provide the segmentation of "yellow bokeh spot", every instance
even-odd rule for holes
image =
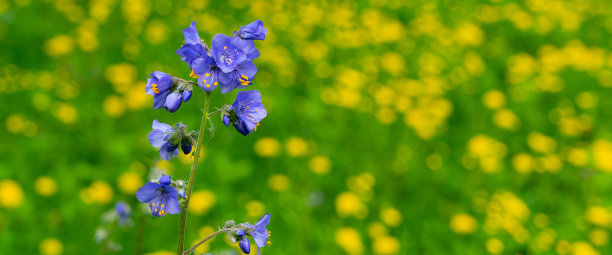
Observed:
[[[65,103],[59,103],[54,106],[55,110],[54,115],[61,121],[66,124],[72,124],[76,122],[77,118],[77,111],[75,107],[73,105]]]
[[[268,180],[268,185],[272,190],[277,191],[285,191],[290,187],[291,183],[289,178],[285,175],[279,174],[275,174],[277,175],[272,175]]]
[[[88,204],[92,203],[105,204],[109,203],[112,199],[113,195],[113,191],[111,187],[106,183],[102,181],[94,181],[90,186],[86,188],[81,191],[80,196],[83,201]]]
[[[246,204],[246,208],[248,216],[255,218],[260,217],[264,214],[265,210],[265,206],[261,202],[257,201],[251,201]]]
[[[457,28],[456,33],[456,38],[457,42],[461,45],[468,46],[478,46],[483,42],[484,38],[484,33],[481,28],[476,25],[471,23],[466,23],[468,24],[464,24]]]
[[[131,64],[127,63],[121,63],[119,64],[112,65],[106,68],[105,75],[106,79],[111,82],[115,91],[123,94],[129,91],[137,75],[136,67]]]
[[[167,40],[168,34],[168,28],[166,24],[159,20],[152,20],[148,25],[145,32],[146,38],[150,43],[154,44],[158,44],[163,42]]]
[[[260,138],[254,145],[254,150],[257,155],[261,157],[275,157],[279,154],[280,150],[280,144],[278,140],[274,138],[270,137],[263,137],[265,138]]]
[[[478,224],[475,218],[468,214],[462,214],[464,213],[455,215],[451,218],[450,225],[451,229],[456,233],[461,234],[469,234],[473,233],[476,229],[478,225]]]
[[[588,163],[589,155],[587,150],[580,148],[569,148],[571,149],[567,150],[566,156],[566,160],[571,164],[575,166],[584,166]]]
[[[74,45],[74,40],[70,36],[64,35],[59,35],[45,41],[44,46],[44,51],[48,56],[54,57],[64,55],[69,53],[73,51]]]
[[[400,211],[392,207],[388,207],[381,210],[381,219],[386,225],[394,227],[399,226],[402,221],[402,215]]]
[[[490,90],[485,93],[483,97],[483,104],[488,108],[494,110],[494,109],[498,109],[506,105],[506,98],[504,94],[501,91],[497,90]]]
[[[398,240],[396,238],[389,236],[379,236],[374,239],[374,242],[372,248],[375,254],[397,254],[400,248],[400,244]]]
[[[376,115],[377,119],[381,124],[385,124],[386,125],[391,124],[395,122],[397,116],[396,112],[392,108],[386,107],[382,107],[377,111]]]
[[[537,152],[544,153],[551,153],[555,151],[557,146],[557,142],[552,138],[538,132],[532,132],[528,135],[527,142],[528,144],[531,149]]]
[[[186,155],[187,154],[179,153],[179,154],[178,158],[181,163],[188,165],[192,164],[194,158],[193,156],[195,152],[195,146],[193,146],[192,149],[191,153]],[[200,150],[200,155],[198,161],[201,162],[206,156],[206,148],[203,144]]]
[[[296,137],[291,137],[286,143],[286,149],[288,154],[293,157],[298,157],[305,156],[308,152],[309,148],[308,147],[308,143],[304,140],[302,138]]]
[[[592,223],[592,224],[604,227],[609,227],[612,222],[612,213],[607,209],[603,207],[599,206],[590,206],[587,210],[586,214],[586,218],[588,222]]]
[[[189,211],[199,215],[206,214],[211,207],[215,205],[216,199],[215,195],[211,192],[207,190],[203,190],[201,191],[193,192],[190,199],[189,207]]]
[[[594,245],[599,246],[603,246],[607,244],[609,240],[609,234],[606,230],[600,229],[595,229],[589,232],[589,239]]]
[[[123,193],[131,195],[131,194],[135,194],[138,189],[143,186],[143,182],[140,175],[136,173],[132,172],[127,172],[122,174],[118,177],[117,182],[119,188]]]
[[[572,245],[572,244],[565,240],[560,240],[557,244],[556,243],[555,250],[558,254],[562,255],[566,255],[571,253],[573,248]]]
[[[47,176],[42,176],[38,178],[37,178],[35,182],[35,189],[38,194],[44,196],[50,196],[55,194],[57,189],[57,185],[56,181],[52,178]]]
[[[491,238],[487,240],[485,246],[487,251],[491,254],[499,254],[503,252],[504,246],[502,242],[499,239],[495,238]]]
[[[62,243],[58,240],[54,238],[45,238],[47,239],[42,240],[40,244],[39,245],[39,250],[41,254],[46,255],[58,255],[63,253],[63,247]]]
[[[6,127],[8,131],[15,134],[21,132],[25,129],[27,121],[27,120],[23,115],[19,114],[12,114],[7,117],[6,122]]]
[[[103,108],[106,113],[112,117],[118,117],[123,115],[125,111],[125,104],[123,100],[118,96],[114,95],[110,95],[105,98],[105,99],[103,103]]]
[[[387,235],[388,231],[386,227],[383,224],[376,222],[370,225],[368,229],[368,234],[371,238],[375,238],[375,237]]]
[[[427,166],[430,170],[437,170],[442,167],[443,161],[442,162],[442,157],[438,154],[434,154],[428,155],[425,161]]]
[[[612,158],[612,143],[606,140],[599,139],[594,142],[592,146],[594,163],[597,169],[602,170],[606,172],[612,172]]]
[[[32,103],[35,109],[36,108],[38,110],[45,110],[49,107],[50,103],[50,101],[49,97],[45,94],[39,93],[41,94],[37,94],[32,97]]]
[[[150,106],[151,104],[152,98],[143,91],[142,88],[146,86],[144,82],[138,82],[135,86],[131,86],[133,87],[127,92],[126,98],[129,98],[129,100],[125,100],[125,102],[128,108],[133,110],[142,109]]]
[[[576,255],[599,255],[600,253],[594,248],[589,244],[585,242],[580,241],[573,244],[573,254]]]
[[[550,222],[549,217],[545,214],[540,213],[535,215],[533,221],[534,221],[534,225],[539,228],[544,228],[548,226]]]
[[[337,196],[336,201],[335,200],[337,214],[341,217],[347,217],[353,215],[360,215],[360,213],[364,213],[362,211],[367,209],[362,203],[358,196],[353,193],[349,192],[343,192]]]
[[[327,174],[330,170],[331,166],[331,162],[329,158],[325,156],[320,155],[314,157],[310,159],[309,164],[311,171],[317,174],[324,175],[322,174]]]
[[[598,99],[596,94],[592,92],[580,92],[576,97],[576,102],[577,106],[583,109],[591,109],[598,105],[597,104]]]
[[[0,183],[0,206],[7,208],[14,208],[20,206],[24,198],[23,192],[20,186],[16,181],[10,180],[2,180]]]
[[[518,128],[520,124],[520,120],[514,113],[514,112],[508,109],[501,109],[496,111],[493,118],[495,125],[501,128],[513,131],[518,129]]]
[[[335,236],[335,240],[337,245],[341,247],[347,254],[354,255],[358,255],[363,253],[364,248],[362,243],[360,234],[354,229],[349,227],[345,227],[336,231]]]
[[[528,173],[533,170],[534,164],[534,160],[532,156],[526,153],[519,153],[513,157],[512,162],[513,167],[517,172],[524,173]]]

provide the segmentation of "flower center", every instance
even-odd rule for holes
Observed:
[[[159,88],[158,88],[157,84],[151,84],[151,87],[154,93],[159,94],[160,92]]]

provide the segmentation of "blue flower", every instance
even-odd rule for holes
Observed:
[[[173,77],[165,73],[158,71],[154,71],[156,72],[151,73],[151,78],[147,78],[147,83],[145,87],[145,90],[147,94],[154,96],[154,108],[159,109],[164,107],[166,103],[166,98],[171,91],[171,87],[173,86]]]
[[[128,204],[122,201],[119,201],[116,205],[115,207],[115,211],[119,217],[118,220],[119,227],[120,226],[124,226],[129,218],[131,214],[131,209]]]
[[[244,237],[240,239],[239,244],[240,247],[243,252],[243,253],[248,254],[250,253],[250,248],[251,248],[249,239],[245,237]]]
[[[262,248],[267,244],[267,240],[269,236],[269,233],[266,227],[270,222],[270,214],[266,214],[254,225],[249,225],[251,224],[247,223],[244,224],[248,226],[247,231],[248,229],[247,234],[252,236],[253,240],[255,241],[256,245],[258,248],[258,254],[260,254],[260,248]],[[241,247],[242,249],[242,244]]]
[[[239,32],[234,32],[234,35],[236,35],[246,40],[264,40],[267,33],[267,31],[264,27],[262,21],[258,20],[257,20],[253,22],[240,28]]]
[[[194,60],[207,56],[208,48],[205,44],[203,44],[198,34],[196,27],[196,23],[195,21],[190,24],[190,27],[183,30],[185,40],[185,44],[178,50],[175,51],[180,57],[181,55],[181,60],[187,63],[191,67]]]
[[[147,78],[148,84],[144,87],[147,94],[154,96],[154,109],[166,108],[170,112],[177,111],[183,101],[184,103],[191,98],[192,90],[192,85],[179,79],[177,79],[169,75],[162,72],[157,71],[151,74],[151,78]]]
[[[139,201],[143,203],[149,203],[152,215],[159,217],[169,214],[178,214],[181,210],[178,199],[178,193],[176,189],[170,185],[171,183],[171,176],[166,175],[162,175],[158,183],[152,182],[148,182],[141,188],[137,191],[136,196]]]
[[[261,120],[267,116],[267,112],[262,103],[261,102],[261,95],[259,91],[255,90],[249,91],[241,91],[237,93],[236,99],[232,106],[226,106],[223,110],[223,123],[227,126],[229,126],[230,121],[238,132],[246,136],[251,132],[255,131]]]
[[[185,132],[186,126],[181,123],[176,124],[176,128],[172,128],[170,125],[154,120],[152,126],[153,129],[148,136],[149,141],[153,147],[160,149],[160,155],[163,159],[168,160],[178,155],[179,151],[178,147],[180,146],[184,154],[190,154],[192,147],[192,138],[193,132],[187,133]]]

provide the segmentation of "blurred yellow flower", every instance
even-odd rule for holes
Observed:
[[[552,138],[541,133],[537,132],[530,132],[527,138],[527,142],[530,148],[535,151],[537,152],[544,153],[551,153],[555,151],[556,150],[557,142]]]
[[[200,215],[202,214],[206,214],[211,207],[215,205],[216,199],[215,195],[210,191],[206,190],[197,191],[192,193],[189,205],[189,211],[196,214]]]
[[[25,128],[27,120],[23,115],[19,114],[12,114],[7,117],[5,124],[6,122],[6,127],[8,131],[15,134],[23,131]]]
[[[44,51],[48,56],[54,57],[64,55],[69,53],[73,51],[74,45],[74,40],[70,36],[64,35],[59,35],[45,41],[44,46]]]
[[[609,234],[606,230],[600,229],[593,229],[593,230],[589,232],[589,239],[594,245],[599,246],[603,246],[607,244],[609,240]]]
[[[286,149],[288,154],[293,157],[299,157],[304,156],[308,153],[309,147],[308,149],[308,144],[304,139],[297,137],[291,137],[286,143]]]
[[[388,207],[381,210],[381,219],[384,223],[388,225],[388,226],[395,227],[399,226],[402,221],[402,215],[400,211],[392,207]]]
[[[386,227],[383,224],[376,222],[370,225],[368,229],[368,235],[373,239],[379,236],[382,236],[387,235],[388,231]]]
[[[35,189],[38,194],[44,196],[50,196],[55,194],[57,189],[57,185],[56,181],[52,178],[47,176],[42,176],[38,178],[37,178],[35,182]]]
[[[575,100],[577,106],[583,109],[591,109],[597,106],[597,100],[598,102],[597,96],[595,93],[588,91],[584,92],[582,92],[577,95]]]
[[[600,253],[594,248],[589,244],[585,242],[581,241],[573,243],[573,254],[576,255],[599,255]]]
[[[262,202],[256,201],[251,201],[247,203],[246,202],[246,207],[247,213],[249,216],[250,217],[255,218],[263,216],[263,215],[265,211],[265,207]]]
[[[105,99],[103,103],[103,108],[106,113],[112,117],[118,117],[124,114],[125,110],[125,104],[121,98],[115,95],[110,95],[105,98]]]
[[[392,108],[386,107],[381,107],[377,112],[376,116],[378,121],[382,124],[386,124],[386,125],[394,123],[396,119],[396,113]]]
[[[375,254],[396,254],[398,253],[400,248],[400,244],[398,240],[394,237],[390,236],[379,236],[375,238],[373,243],[372,248]]]
[[[601,206],[590,206],[587,210],[586,214],[585,218],[586,216],[587,221],[595,225],[597,225],[603,227],[609,227],[612,222],[612,213],[607,209]]]
[[[49,97],[45,94],[40,93],[35,95],[32,98],[32,105],[38,110],[43,111],[41,110],[46,110],[49,106],[50,105],[50,101]]]
[[[123,193],[128,194],[135,194],[138,189],[143,186],[143,182],[140,175],[136,173],[132,172],[127,172],[122,174],[118,177],[117,182],[119,188]]]
[[[495,112],[495,113],[493,118],[494,122],[498,127],[513,131],[517,130],[520,124],[520,120],[514,113],[514,112],[508,109],[500,109]]]
[[[367,214],[367,208],[361,202],[358,196],[353,193],[349,192],[343,192],[337,196],[335,201],[337,214],[341,217],[347,217],[352,215],[356,216],[360,216],[365,209]]]
[[[39,250],[41,254],[46,255],[58,255],[63,253],[63,247],[62,243],[58,240],[54,238],[45,238],[47,239],[42,240],[40,244],[39,245]]]
[[[81,191],[80,196],[84,203],[88,204],[93,203],[105,204],[109,203],[112,199],[113,195],[113,191],[111,187],[106,182],[100,181],[94,181],[90,186],[86,188]]]
[[[516,155],[515,155],[512,160],[513,167],[517,172],[522,173],[526,173],[531,172],[534,166],[534,160],[532,156],[526,153],[520,153]]]
[[[559,254],[562,255],[566,255],[571,253],[573,249],[572,244],[565,240],[560,240],[555,247],[555,251]]]
[[[272,175],[268,180],[268,185],[272,190],[277,191],[285,191],[290,187],[291,183],[289,178],[285,175],[279,174],[275,174],[277,175]]]
[[[612,157],[612,143],[606,140],[598,139],[592,145],[593,156],[595,167],[600,170],[607,172],[612,172]]]
[[[119,64],[111,65],[106,69],[105,76],[108,81],[110,81],[113,86],[114,90],[122,94],[128,92],[135,79],[137,74],[137,70],[132,64],[126,63],[121,63]]]
[[[57,118],[65,124],[72,124],[76,122],[77,118],[77,112],[76,108],[72,105],[67,103],[57,103],[52,107],[55,109],[54,114]]]
[[[476,229],[478,225],[477,221],[471,215],[462,213],[460,214],[455,215],[451,218],[450,225],[451,229],[456,233],[461,234],[469,234],[473,233]]]
[[[535,215],[533,221],[535,226],[539,228],[544,228],[548,226],[550,222],[549,217],[545,214],[539,213]]]
[[[505,96],[501,91],[497,90],[489,90],[484,94],[483,99],[483,104],[488,108],[494,110],[494,109],[498,109],[506,105],[506,100]]]
[[[143,90],[146,84],[145,82],[137,82],[127,93],[126,98],[129,98],[129,100],[124,100],[128,108],[134,110],[142,109],[152,105],[152,97],[146,94]]]
[[[20,186],[16,181],[8,179],[0,180],[0,206],[7,208],[15,208],[19,206],[22,202],[24,198],[23,192]]]
[[[502,242],[499,239],[495,238],[491,238],[487,240],[485,246],[487,251],[491,254],[500,254],[502,251],[503,253],[504,246]]]
[[[309,162],[309,166],[312,172],[322,175],[327,174],[330,170],[331,166],[331,162],[328,157],[320,155],[312,157]]]
[[[431,170],[436,170],[442,167],[443,161],[442,162],[442,157],[438,154],[434,153],[427,156],[426,161],[425,160],[427,167]]]
[[[342,248],[347,254],[354,255],[362,254],[364,249],[359,232],[352,228],[348,227],[344,227],[336,231],[335,238],[336,244]]]
[[[258,139],[254,145],[254,150],[257,155],[261,157],[275,157],[279,154],[280,150],[280,145],[279,141],[274,138],[270,137],[266,137]]]
[[[191,153],[186,155],[180,152],[178,158],[180,162],[187,165],[191,165],[193,162],[193,156],[195,152],[195,148],[194,146],[191,152]],[[203,144],[200,150],[200,155],[198,159],[198,162],[200,162],[206,158],[206,148]]]
[[[206,237],[215,232],[215,231],[212,227],[208,226],[204,226],[199,229],[199,238],[195,240],[192,242],[192,246],[196,244],[201,240]],[[210,250],[210,242],[206,242],[198,246],[195,250],[196,254],[203,254]],[[214,240],[214,236],[210,241]]]
[[[154,44],[158,44],[163,42],[167,40],[168,34],[168,28],[166,24],[162,21],[160,20],[152,20],[148,25],[145,32],[146,38],[150,43]]]
[[[456,39],[459,44],[465,46],[477,46],[481,44],[484,39],[484,32],[477,25],[470,23],[466,23],[457,28],[456,33]]]

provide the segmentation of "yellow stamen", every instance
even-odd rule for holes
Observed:
[[[205,76],[208,77],[211,75],[208,73],[206,73]]]
[[[156,213],[158,209],[156,208],[154,210]]]
[[[162,209],[160,213],[161,215],[165,214],[165,210]]]
[[[227,46],[224,46],[224,49],[227,49]]]
[[[241,75],[241,76],[244,80],[248,80],[248,77],[245,75]]]
[[[155,207],[155,203],[152,203],[152,206]]]
[[[256,112],[258,112],[258,109],[255,109]]]
[[[206,84],[206,87],[209,88],[210,86],[210,84]]]
[[[242,83],[248,82],[247,81],[240,79],[238,80]]]
[[[192,78],[197,78],[200,76],[196,75],[192,70],[189,76]]]
[[[217,86],[218,84],[218,82],[214,82],[214,85]]]
[[[249,109],[249,106],[246,106],[247,109]]]
[[[204,82],[202,83],[207,84],[207,80],[204,79]]]
[[[151,87],[155,94],[156,92],[156,94],[160,93],[160,91],[157,85],[158,84],[151,84]]]
[[[271,245],[271,241],[267,241],[267,245]]]

